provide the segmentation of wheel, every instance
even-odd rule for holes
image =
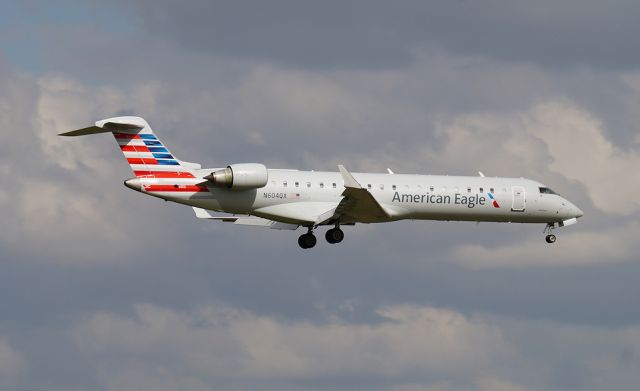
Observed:
[[[334,244],[339,243],[344,239],[344,233],[341,229],[337,228],[333,228],[333,229],[328,230],[325,235],[325,237],[328,243]]]
[[[555,235],[551,234],[546,236],[546,242],[549,243],[555,243],[557,239]]]
[[[299,237],[298,242],[299,246],[304,249],[313,248],[316,244],[317,240],[315,236],[311,233],[306,233],[308,234],[304,234]]]
[[[299,246],[303,249],[307,249],[305,241],[305,235],[307,234],[303,234],[298,238],[298,242]]]

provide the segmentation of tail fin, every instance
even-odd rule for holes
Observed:
[[[79,136],[91,134],[112,132],[115,138],[136,177],[167,178],[194,178],[194,170],[200,169],[200,165],[181,161],[175,157],[157,137],[148,124],[143,118],[129,116],[110,118],[96,122],[94,126],[60,134],[62,136]]]

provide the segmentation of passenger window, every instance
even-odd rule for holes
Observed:
[[[310,188],[311,186],[311,182],[307,182],[307,187]]]
[[[494,188],[490,188],[490,192],[493,193],[495,193]]]
[[[484,193],[483,188],[484,187],[480,187],[479,189],[479,193]]]
[[[295,183],[295,187],[299,187],[299,182],[296,181]]]
[[[431,192],[435,191],[434,190],[434,186],[431,186],[430,189]]]
[[[337,185],[334,181],[334,183],[332,183],[332,187],[335,188],[337,187]]]
[[[468,187],[467,190],[468,193],[471,193],[472,191],[471,187]]]
[[[396,185],[392,185],[392,189],[395,190],[396,190]]]
[[[384,184],[380,184],[379,186],[380,190],[384,190]]]
[[[285,187],[286,189],[287,185],[287,181],[284,181],[283,183],[283,187]]]
[[[319,185],[321,189],[324,188],[324,184],[321,182]]]
[[[367,184],[367,187],[370,191],[372,187],[371,184]]]

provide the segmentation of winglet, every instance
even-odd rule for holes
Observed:
[[[348,188],[351,188],[362,189],[362,187],[355,179],[351,174],[343,165],[338,165],[338,168],[342,176],[344,182],[344,186]]]
[[[213,217],[204,209],[196,207],[193,207],[193,209],[197,218],[202,219],[212,219]]]

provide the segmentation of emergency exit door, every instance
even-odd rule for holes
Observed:
[[[525,210],[526,198],[525,190],[523,187],[515,186],[512,189],[512,206],[511,211],[522,212]]]

